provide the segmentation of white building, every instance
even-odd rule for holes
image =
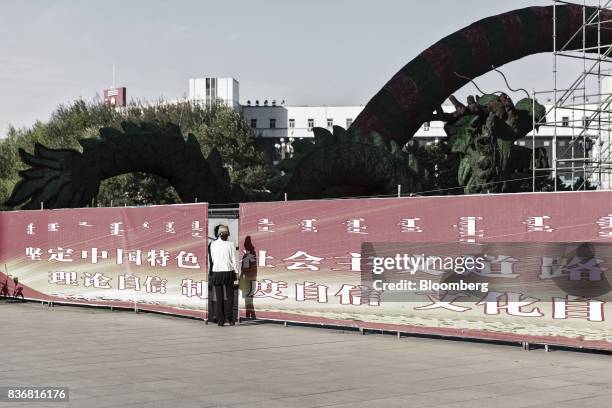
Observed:
[[[335,124],[347,129],[361,111],[364,106],[256,106],[247,104],[241,106],[242,115],[253,130],[255,137],[263,139],[261,146],[273,162],[280,160],[287,153],[282,150],[294,140],[313,137],[313,127],[322,127],[331,130]],[[553,155],[554,136],[554,128],[551,127],[555,117],[550,105],[547,105],[547,120],[550,126],[541,126],[535,134],[535,148],[545,148],[551,167],[553,158],[569,160],[567,161],[557,161],[558,173],[561,180],[569,184],[585,174],[582,168],[583,160],[570,161],[571,157],[577,158],[584,157],[584,141],[589,156],[595,158],[599,156],[599,151],[610,145],[609,131],[598,144],[596,141],[598,132],[594,124],[587,124],[586,128],[582,129],[585,117],[576,118],[576,110],[558,109],[556,119],[558,125],[556,131],[556,151]],[[421,144],[433,144],[446,137],[443,122],[435,121],[423,124],[414,136],[414,142]],[[612,189],[612,183],[609,172],[599,173],[587,170],[587,176],[593,184],[598,185],[603,189]],[[533,140],[531,131],[524,140],[516,141],[517,145],[532,148]],[[444,104],[443,109],[447,112],[454,112],[454,106]],[[575,168],[572,172],[572,162]],[[572,145],[572,138],[576,139]]]
[[[331,129],[335,125],[348,128],[364,106],[254,106],[242,105],[242,114],[245,120],[251,127],[257,137],[270,138],[304,138],[313,137],[312,129],[316,126]]]
[[[294,140],[313,137],[313,127],[331,128],[336,125],[347,129],[363,109],[364,105],[356,106],[294,106],[276,103],[276,101],[248,101],[243,106],[239,102],[239,82],[232,78],[216,78],[208,77],[189,80],[189,99],[196,102],[209,104],[215,100],[220,100],[228,106],[240,111],[247,124],[251,126],[259,144],[271,161],[276,162],[286,154],[282,150]],[[598,131],[593,124],[586,123],[586,129],[581,129],[586,120],[583,116],[577,117],[577,110],[559,109],[556,115],[557,126],[556,130],[557,148],[553,154],[554,127],[544,125],[535,135],[535,147],[542,147],[546,150],[551,166],[554,155],[559,159],[584,157],[584,145],[583,141],[587,141],[586,150],[591,157],[596,157],[600,151],[610,152],[610,131],[596,143]],[[443,127],[443,122],[431,122],[423,125],[413,137],[417,143],[430,144],[446,137]],[[611,189],[612,185],[609,174],[589,174],[593,183],[600,183],[600,188]],[[570,183],[572,179],[572,170],[559,171],[559,175],[563,181]],[[532,148],[532,138],[531,133],[524,139],[515,144]],[[575,179],[585,173],[580,171],[583,162],[575,161],[576,170],[573,174]],[[553,123],[555,116],[549,103],[547,107],[547,122]],[[557,162],[558,167],[568,169],[572,162]],[[455,109],[450,105],[443,105],[444,111],[451,112]],[[572,138],[576,139],[572,145]]]
[[[239,84],[237,80],[233,78],[225,78],[205,77],[203,78],[194,78],[189,80],[189,88],[188,99],[194,102],[209,105],[214,101],[221,101],[226,105],[235,109],[240,109],[239,98]]]

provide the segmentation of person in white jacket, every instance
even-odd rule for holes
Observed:
[[[233,315],[234,293],[234,282],[236,279],[236,260],[234,243],[228,240],[230,234],[228,226],[220,225],[218,229],[218,238],[210,244],[210,254],[212,265],[210,277],[215,296],[215,313],[218,325],[223,326],[227,320],[231,326],[235,324],[235,320]]]

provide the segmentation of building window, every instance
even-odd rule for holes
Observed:
[[[347,118],[346,121],[346,126],[347,130],[352,124],[353,122],[353,119],[351,118]]]
[[[562,119],[562,126],[564,127],[568,127],[569,125],[569,117],[567,116],[563,116]]]
[[[205,97],[206,97],[205,101],[207,105],[211,105],[210,104],[215,102],[217,97],[217,78],[206,78],[205,84],[206,88],[206,93]]]
[[[289,128],[295,128],[295,119],[289,119]]]
[[[276,128],[276,119],[274,118],[270,118],[269,123],[269,127],[272,129]]]
[[[250,120],[251,128],[257,128],[257,119],[252,119]]]
[[[550,141],[544,141],[543,144],[543,146],[547,147],[550,146]]]
[[[307,122],[308,124],[308,129],[311,130],[313,129],[314,125],[314,119],[310,118],[309,118]]]
[[[333,120],[332,118],[328,118],[327,121],[327,127],[329,128],[333,127]]]
[[[423,125],[424,132],[425,131],[429,131],[430,127],[430,122],[425,122]]]

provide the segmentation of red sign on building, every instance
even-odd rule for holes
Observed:
[[[118,107],[122,107],[126,106],[127,101],[126,94],[126,87],[120,87],[118,88],[113,88],[104,90],[104,102],[112,106]]]

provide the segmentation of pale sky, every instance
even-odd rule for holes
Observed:
[[[552,5],[552,0],[375,0],[243,0],[204,1],[188,0],[159,1],[155,0],[105,1],[22,0],[0,2],[0,86],[3,96],[0,100],[0,136],[4,135],[9,124],[19,127],[32,125],[36,119],[45,120],[58,104],[69,102],[79,97],[91,99],[112,84],[112,64],[116,65],[116,85],[127,87],[128,98],[152,100],[160,98],[173,99],[187,94],[189,78],[207,76],[232,76],[240,82],[240,98],[243,103],[248,99],[275,99],[291,105],[361,105],[366,103],[394,73],[423,50],[445,36],[481,18],[529,5]],[[552,54],[542,54],[509,64],[503,68],[513,87],[552,89]],[[488,74],[476,82],[487,90],[503,89],[499,74]],[[462,93],[476,92],[469,84]]]

